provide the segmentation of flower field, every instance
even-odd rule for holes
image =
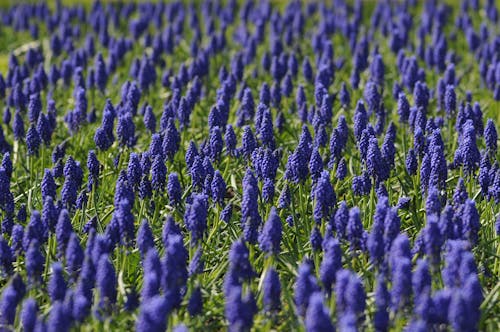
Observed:
[[[500,122],[500,8],[494,0],[427,1],[301,1],[210,0],[149,3],[95,1],[0,4],[0,331],[312,331],[500,331],[500,170],[497,132]]]

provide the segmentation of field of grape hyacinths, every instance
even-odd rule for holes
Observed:
[[[0,0],[0,331],[271,331],[500,331],[500,168],[497,131],[500,125],[500,4],[493,0],[320,1],[230,0],[139,2],[60,1],[41,3]]]

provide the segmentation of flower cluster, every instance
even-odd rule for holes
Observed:
[[[17,4],[0,8],[2,48],[7,57],[0,65],[0,108],[4,109],[0,129],[0,330],[61,331],[97,329],[150,331],[223,330],[389,331],[465,331],[494,330],[499,324],[496,302],[500,271],[499,245],[500,233],[500,165],[498,157],[497,109],[500,98],[500,39],[497,32],[498,10],[494,1],[421,2],[299,1],[210,0],[201,2],[94,2],[90,5]]]

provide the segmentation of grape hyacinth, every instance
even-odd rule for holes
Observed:
[[[500,46],[497,28],[499,8],[495,1],[389,1],[370,3],[362,1],[194,1],[135,2],[126,0],[119,3],[95,1],[91,4],[18,2],[1,6],[0,105],[3,119],[0,128],[0,276],[0,330],[56,331],[134,328],[139,331],[229,330],[382,331],[494,331],[500,324],[495,302],[499,272],[498,237],[500,233],[500,169],[497,126],[500,95]]]

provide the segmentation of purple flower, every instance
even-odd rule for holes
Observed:
[[[429,188],[427,197],[426,202],[426,212],[427,216],[434,214],[438,216],[439,216],[441,209],[441,204],[439,195],[438,190],[434,187],[430,187],[432,188]]]
[[[481,193],[485,196],[487,196],[489,190],[490,182],[493,182],[494,178],[490,178],[490,174],[491,164],[489,158],[490,158],[488,154],[487,153],[483,153],[481,159],[478,178],[478,181],[481,188]]]
[[[61,200],[64,205],[65,206],[70,209],[74,207],[76,204],[78,187],[76,182],[74,178],[72,177],[66,177],[61,191]]]
[[[132,213],[132,204],[126,198],[121,200],[116,206],[115,204],[115,210],[112,217],[112,222],[116,222],[118,226],[121,243],[128,246],[132,245],[135,235],[134,215]]]
[[[87,161],[87,166],[89,173],[89,180],[88,178],[89,190],[93,187],[97,187],[98,185],[98,179],[101,165],[96,155],[94,150],[90,150],[88,154]]]
[[[116,130],[117,136],[119,141],[121,145],[124,145],[128,147],[132,147],[135,145],[137,138],[135,135],[135,125],[132,119],[132,114],[129,112],[122,114],[118,117],[118,122]]]
[[[444,98],[444,108],[446,113],[449,117],[455,114],[457,106],[457,99],[455,91],[455,87],[452,85],[447,85],[446,88]]]
[[[181,236],[181,232],[180,228],[175,222],[174,218],[170,215],[168,215],[164,224],[163,230],[162,233],[162,237],[163,245],[167,247],[168,239],[172,236],[178,235]]]
[[[314,148],[312,152],[311,157],[309,163],[309,167],[313,180],[317,180],[321,173],[323,169],[323,161],[321,156],[317,148]]]
[[[381,96],[379,92],[378,91],[377,86],[375,83],[371,82],[367,82],[365,86],[364,93],[364,98],[368,106],[369,111],[378,113],[381,100]]]
[[[14,198],[12,193],[10,189],[10,179],[6,170],[2,167],[0,167],[0,208],[5,212],[7,216],[13,215],[15,209],[14,202]]]
[[[357,141],[361,140],[362,131],[366,128],[368,119],[367,120],[367,116],[363,101],[359,100],[356,107],[354,118],[354,134]]]
[[[339,181],[344,180],[347,175],[347,167],[346,162],[344,158],[343,158],[338,162],[336,171],[335,176]]]
[[[220,219],[226,223],[229,223],[231,219],[232,215],[232,204],[227,204],[222,211],[220,215]]]
[[[147,176],[143,176],[139,187],[139,195],[140,199],[143,199],[148,198],[152,196],[152,187],[151,182],[148,178]]]
[[[165,164],[165,162],[162,156],[163,155],[156,155],[154,158],[151,171],[151,175],[152,181],[151,181],[153,189],[157,191],[163,191],[165,187],[165,185],[167,174],[167,168]]]
[[[30,123],[32,124],[36,123],[42,110],[42,104],[40,96],[37,92],[36,94],[34,94],[30,95],[28,107],[28,118]]]
[[[51,141],[52,129],[50,125],[48,117],[44,114],[43,113],[39,116],[36,127],[39,134],[46,146],[49,146]]]
[[[477,328],[478,323],[481,315],[480,307],[484,299],[482,292],[482,288],[480,283],[476,274],[471,274],[465,281],[463,289],[463,294],[466,300],[470,319],[469,325],[474,329]]]
[[[311,244],[312,249],[317,252],[322,250],[322,246],[323,238],[321,234],[321,232],[317,226],[315,226],[311,232],[310,234],[309,241]]]
[[[71,318],[68,314],[67,306],[61,301],[57,301],[52,304],[52,306],[47,322],[47,331],[55,332],[56,331],[69,331],[71,324]]]
[[[171,309],[171,305],[165,296],[158,295],[147,300],[142,302],[139,311],[139,315],[135,327],[138,332],[162,331],[166,330],[167,324],[167,314]]]
[[[40,250],[39,242],[36,239],[31,241],[28,248],[26,253],[25,264],[28,277],[31,281],[35,283],[41,279],[42,273],[44,268],[45,260]]]
[[[360,213],[360,209],[357,207],[352,207],[349,212],[349,216],[346,229],[346,234],[348,239],[350,243],[351,250],[362,249],[363,226],[361,220]]]
[[[381,149],[381,151],[383,159],[386,163],[391,169],[394,168],[394,163],[396,151],[394,145],[396,137],[396,129],[395,125],[391,122],[388,127],[385,135],[383,143]]]
[[[263,146],[267,147],[273,150],[275,145],[274,139],[273,124],[271,112],[267,107],[262,112],[262,114],[259,125],[258,129],[258,133]]]
[[[149,249],[154,248],[154,240],[152,232],[148,222],[146,219],[143,219],[137,233],[137,246],[141,255],[141,258],[144,259],[144,258],[149,250]]]
[[[450,324],[454,331],[469,331],[473,329],[472,323],[469,317],[469,313],[467,305],[467,301],[464,295],[459,291],[453,293],[449,306],[448,316],[448,320]]]
[[[314,189],[314,193],[315,202],[314,209],[313,213],[315,222],[320,224],[322,219],[327,219],[329,218],[336,203],[336,195],[331,184],[328,172],[323,171]]]
[[[370,254],[371,260],[375,263],[379,264],[382,260],[385,253],[384,232],[384,223],[388,208],[387,199],[385,198],[378,202],[376,207],[373,224],[371,231],[367,239],[367,248]]]
[[[58,255],[59,257],[63,257],[65,253],[69,239],[73,232],[73,228],[71,222],[68,211],[64,208],[59,214],[57,222],[55,229],[57,243]]]
[[[0,322],[3,325],[13,325],[15,320],[16,312],[16,307],[23,295],[17,291],[13,282],[10,282],[4,289],[1,296],[0,301]]]
[[[310,63],[308,58],[306,57],[305,57],[302,64],[302,70],[304,78],[310,82],[313,80],[313,70]]]
[[[220,128],[217,126],[212,128],[211,127],[210,134],[209,143],[210,159],[214,162],[218,160],[222,151],[224,142],[223,142]]]
[[[335,214],[334,220],[335,222],[335,228],[337,232],[339,238],[344,238],[346,233],[346,230],[349,218],[349,209],[345,201],[340,201],[340,205]]]
[[[259,190],[256,179],[250,170],[248,168],[243,180],[243,192],[241,208],[242,222],[244,226],[244,235],[246,240],[252,243],[256,242],[257,238],[257,229],[261,222],[261,217],[258,211],[258,196]]]
[[[0,263],[1,271],[2,271],[4,275],[8,275],[12,273],[13,268],[12,263],[14,260],[14,258],[12,250],[9,246],[7,242],[4,238],[0,236]]]
[[[11,120],[12,115],[10,109],[11,108],[6,107],[4,110],[2,118],[3,123],[7,125],[9,125]],[[0,96],[1,94],[1,86],[0,88]]]
[[[252,153],[257,146],[253,133],[250,127],[248,126],[243,127],[242,145],[241,149],[245,156],[250,157]]]
[[[464,255],[467,251],[467,247],[469,246],[466,241],[462,240],[448,240],[447,243],[447,250],[445,256],[445,265],[442,270],[442,277],[444,285],[449,288],[453,288],[462,286],[462,279],[460,275],[461,265],[462,260]]]
[[[159,294],[160,282],[160,278],[161,274],[159,275],[153,271],[145,269],[143,280],[143,284],[141,294],[142,301],[146,301],[150,299]],[[148,264],[153,264],[151,257],[154,257],[155,261],[154,263],[159,265],[161,264],[158,256],[155,249],[148,252],[147,259]]]
[[[478,212],[474,201],[467,199],[464,206],[461,218],[463,223],[462,237],[467,240],[473,245],[477,244],[478,238],[478,233],[481,226],[480,221],[480,217]]]
[[[281,302],[280,298],[281,294],[281,285],[278,273],[276,272],[274,268],[270,268],[266,273],[264,278],[263,285],[263,299],[264,309],[268,312],[277,312],[281,307]]]
[[[84,258],[84,253],[78,238],[76,234],[71,233],[67,246],[65,255],[66,259],[66,268],[70,276],[74,278],[76,277],[78,273],[82,266]]]
[[[390,298],[389,293],[387,289],[386,283],[382,274],[379,274],[377,278],[375,290],[375,304],[374,325],[375,328],[380,331],[387,330],[389,323],[389,314],[387,309],[389,304]]]
[[[31,125],[26,135],[26,143],[28,151],[28,155],[32,156],[38,154],[40,143],[41,145],[41,138],[39,133],[37,130],[35,125]]]
[[[101,53],[99,53],[96,58],[94,65],[95,73],[95,78],[96,84],[99,89],[102,93],[104,93],[106,86],[108,78],[108,74],[106,68],[106,63],[105,65],[104,59]]]
[[[335,329],[332,322],[330,318],[330,314],[328,308],[324,305],[323,298],[323,294],[320,292],[314,292],[310,297],[309,301],[309,305],[306,312],[305,320],[306,330],[312,332],[329,331],[333,332]]]
[[[113,143],[115,139],[113,132],[113,128],[115,116],[114,110],[112,105],[110,101],[108,100],[105,107],[103,118],[102,122],[101,127],[97,128],[94,137],[94,141],[97,147],[104,151],[110,148]],[[124,135],[126,133],[120,132]],[[123,126],[120,130],[124,129]]]
[[[16,224],[14,225],[13,225],[11,237],[12,241],[11,246],[12,250],[16,253],[16,255],[23,251],[23,244],[24,230],[21,224]]]
[[[152,108],[150,105],[147,105],[145,109],[143,119],[145,127],[152,133],[155,133],[156,131],[156,118]]]
[[[410,105],[403,91],[398,94],[398,100],[397,109],[399,117],[401,123],[407,123],[409,118],[410,112]]]
[[[157,252],[155,248],[151,248],[145,256],[144,263],[144,279],[142,288],[141,292],[141,296],[143,301],[147,300],[159,294],[159,289],[160,289],[162,273],[161,262]]]
[[[36,301],[32,298],[28,298],[28,299],[24,301],[21,313],[21,323],[24,330],[24,331],[29,332],[33,332],[35,328],[37,317],[38,307]]]
[[[6,175],[10,178],[11,178],[13,170],[13,167],[9,152],[6,152],[3,157],[1,163],[1,168],[2,166],[6,173]]]
[[[495,124],[492,119],[488,119],[485,130],[484,131],[484,138],[486,146],[493,155],[495,155],[497,150],[497,144],[498,136]]]
[[[339,98],[340,102],[343,107],[347,107],[349,106],[351,101],[351,97],[349,92],[347,88],[345,83],[343,82],[341,86],[341,88],[339,92]]]
[[[65,150],[66,148],[64,144],[60,144],[55,147],[52,154],[52,161],[54,164],[58,161],[63,159],[65,155]]]
[[[54,232],[57,221],[58,216],[59,217],[58,213],[58,209],[54,206],[54,202],[51,196],[47,196],[43,203],[42,216],[42,223],[44,223],[48,227],[51,232]]]
[[[154,133],[151,138],[151,142],[149,146],[149,151],[148,149],[149,156],[152,156],[163,155],[163,150],[162,146],[163,142],[161,135],[158,133]]]
[[[188,275],[187,267],[188,253],[183,243],[182,237],[178,235],[174,235],[169,238],[165,249],[165,253],[162,262],[162,287],[171,301],[173,307],[176,308],[180,305],[182,298],[184,294]]]
[[[419,81],[417,81],[415,85],[413,90],[414,100],[417,108],[418,108],[422,107],[425,111],[426,110],[428,105],[429,99],[429,90],[426,84]]]
[[[425,296],[429,296],[431,292],[431,276],[427,262],[422,259],[418,259],[415,271],[412,277],[412,289],[416,299],[420,299]]]
[[[314,292],[319,291],[319,287],[317,283],[316,279],[312,270],[312,262],[305,260],[299,265],[298,271],[298,275],[295,282],[294,289],[294,301],[298,314],[305,317],[310,301],[311,296]]]
[[[41,185],[42,198],[45,200],[45,198],[49,196],[53,198],[57,197],[56,190],[56,184],[53,177],[52,173],[49,169],[45,169],[44,174]]]
[[[76,285],[76,289],[74,295],[74,299],[72,312],[73,316],[77,321],[81,321],[89,314],[92,301],[92,289],[94,288],[95,276],[95,272],[93,264],[90,258],[91,257],[87,257],[84,262],[80,276]]]
[[[267,220],[265,224],[259,237],[259,241],[260,247],[263,251],[269,254],[278,254],[280,251],[280,246],[282,234],[282,229],[281,220],[277,212],[275,207],[272,207]]]
[[[272,202],[272,201],[274,197],[274,193],[275,189],[274,182],[272,179],[266,178],[265,180],[264,178],[264,183],[262,187],[262,196],[264,200],[264,202],[268,203]]]
[[[151,159],[151,153],[148,151],[141,153],[141,157],[140,166],[142,171],[142,175],[145,176],[147,176],[150,172],[152,164]]]
[[[378,146],[377,138],[371,137],[369,141],[368,149],[366,153],[366,162],[368,173],[375,179],[382,181],[386,180],[389,176],[390,170],[385,160],[383,159],[382,154]]]
[[[348,270],[341,269],[337,272],[336,277],[335,293],[336,293],[337,314],[342,317],[347,314],[352,314],[356,316],[363,314],[366,304],[366,296],[360,279],[356,274]]]
[[[415,175],[417,171],[418,165],[417,157],[416,157],[414,149],[409,149],[406,158],[405,166],[406,164],[406,169],[409,175]]]
[[[257,312],[258,308],[252,293],[250,291],[242,298],[242,289],[238,286],[233,286],[226,295],[225,302],[225,316],[229,323],[229,331],[250,330],[253,324],[253,317]]]
[[[178,174],[173,172],[169,174],[168,178],[167,187],[167,191],[171,204],[174,205],[180,204],[182,199],[182,188],[178,178]]]
[[[411,261],[406,258],[398,258],[393,261],[392,280],[393,284],[390,292],[391,296],[391,307],[393,311],[398,311],[405,307],[409,302],[410,297],[412,288],[411,287],[412,272],[411,271]]]
[[[288,158],[285,173],[285,178],[290,181],[297,183],[305,181],[308,175],[309,171],[308,162],[310,159],[312,151],[311,147],[312,139],[308,128],[304,125],[302,128],[302,132],[299,141],[299,143],[292,154]]]
[[[192,291],[191,296],[189,299],[187,308],[189,313],[191,317],[193,317],[202,313],[203,307],[203,301],[200,287],[197,287]]]
[[[431,161],[429,155],[430,154],[425,154],[422,160],[420,170],[420,174],[421,188],[422,192],[425,192],[428,187],[430,178],[431,166]]]
[[[254,117],[255,113],[255,105],[251,90],[250,88],[245,88],[243,95],[242,101],[241,102],[241,106],[238,112],[238,117],[237,124],[239,127],[243,125],[246,121],[250,120]],[[269,104],[264,102],[263,102],[261,97],[261,102],[265,103],[263,104]]]
[[[52,302],[63,301],[66,294],[67,284],[64,278],[62,265],[58,262],[52,264],[52,274],[49,281],[48,286],[48,291],[50,298]]]
[[[40,214],[38,211],[34,210],[31,215],[30,220],[28,224],[24,233],[23,242],[23,246],[24,250],[27,250],[31,242],[35,241],[35,240],[41,243],[43,242],[45,234],[45,228],[46,226],[42,223]]]
[[[278,208],[283,209],[288,208],[291,202],[291,195],[289,187],[286,183],[280,194],[278,201]]]
[[[462,128],[462,133],[458,148],[455,154],[455,161],[459,164],[463,165],[466,174],[472,174],[477,168],[479,164],[480,160],[480,153],[477,146],[476,141],[476,131],[472,120],[467,120]]]
[[[129,157],[129,161],[127,167],[127,176],[128,180],[133,187],[137,187],[139,186],[142,174],[142,170],[141,168],[139,155],[136,155],[138,154],[132,152]]]
[[[393,271],[397,263],[397,260],[402,259],[406,259],[411,260],[411,253],[409,239],[405,233],[401,233],[395,238],[390,247],[390,251],[387,251],[389,264]]]
[[[290,97],[290,96],[292,93],[293,89],[293,85],[292,76],[289,74],[287,74],[281,84],[281,90],[286,97]]]
[[[242,239],[234,241],[229,252],[229,269],[239,281],[248,280],[253,277],[255,273],[253,269],[249,260],[249,253],[248,249]]]
[[[168,121],[167,127],[165,131],[163,140],[162,145],[162,149],[163,155],[173,161],[173,159],[180,146],[180,136],[175,125],[174,119],[170,118]]]
[[[96,272],[96,284],[99,291],[99,295],[100,299],[99,305],[100,309],[107,310],[116,302],[117,292],[117,283],[115,270],[113,266],[108,257],[108,255],[104,254],[99,259]]]
[[[189,276],[193,276],[198,274],[202,274],[204,270],[204,261],[202,257],[203,252],[201,247],[199,247],[196,251],[189,264],[188,270],[188,274]]]
[[[427,224],[423,230],[424,237],[425,251],[428,256],[433,264],[439,264],[441,251],[441,247],[444,241],[443,240],[440,228],[439,229],[438,218],[434,215],[427,215]]]
[[[208,207],[207,196],[200,194],[195,194],[193,198],[193,202],[186,207],[186,211],[184,216],[184,220],[187,227],[191,234],[191,240],[192,244],[198,243],[203,237],[207,226],[207,219]]]
[[[224,140],[226,145],[226,150],[228,154],[233,155],[236,153],[237,138],[233,128],[231,124],[227,124],[224,136]]]
[[[342,252],[338,240],[332,238],[327,240],[326,244],[324,244],[324,254],[322,262],[320,268],[320,277],[323,284],[328,294],[331,292],[332,286],[334,284],[337,271],[342,268]]]

